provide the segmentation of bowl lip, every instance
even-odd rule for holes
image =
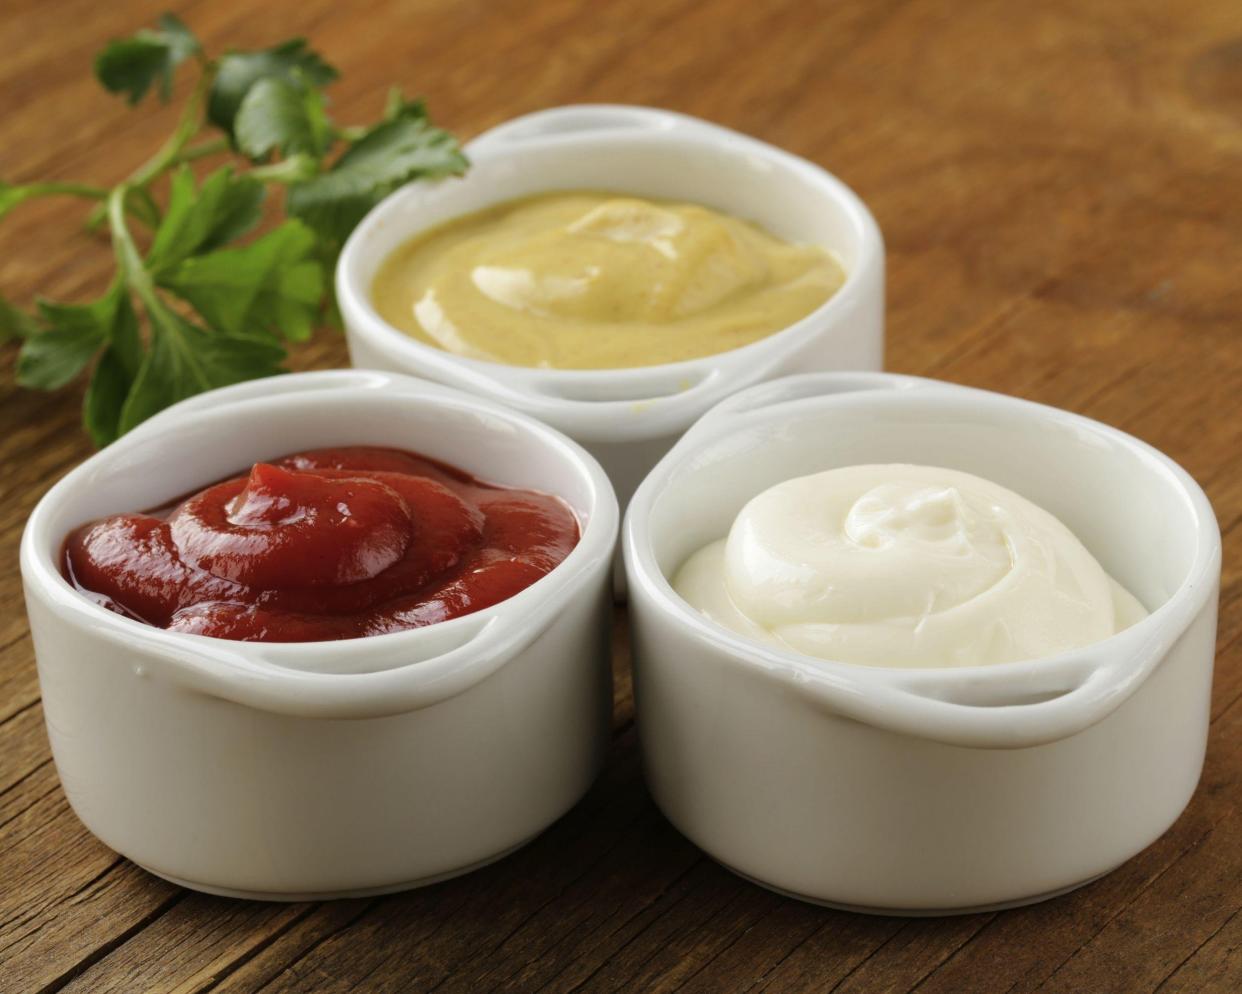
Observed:
[[[327,370],[283,375],[275,381],[284,389],[276,396],[230,400],[227,394],[268,381],[252,381],[198,395],[167,410],[71,469],[40,498],[26,522],[20,548],[20,565],[27,596],[40,597],[59,617],[92,637],[101,637],[177,659],[198,656],[252,669],[266,680],[292,682],[325,677],[337,684],[406,671],[432,671],[431,663],[448,655],[450,650],[390,667],[352,672],[288,666],[292,659],[309,656],[323,662],[346,654],[378,657],[407,654],[421,643],[464,632],[468,648],[472,635],[494,624],[521,625],[538,635],[584,587],[574,581],[593,570],[609,569],[619,527],[619,510],[611,484],[599,463],[576,442],[542,422],[487,399],[400,373],[362,370]],[[68,532],[83,522],[52,530],[62,507],[102,467],[122,461],[158,438],[175,437],[206,417],[223,419],[242,410],[258,413],[293,412],[313,405],[319,398],[312,390],[323,386],[340,390],[333,399],[342,404],[358,403],[389,391],[388,403],[404,403],[427,411],[448,408],[496,419],[519,430],[518,444],[551,450],[589,486],[585,522],[575,509],[580,531],[578,543],[556,567],[513,596],[481,610],[423,627],[351,639],[292,642],[251,642],[169,631],[110,611],[75,589],[59,570],[58,552],[48,553],[49,543],[58,551]]]
[[[880,686],[908,687],[1021,684],[1041,678],[1052,666],[1068,666],[1085,659],[1110,659],[1158,644],[1166,649],[1190,626],[1217,585],[1221,564],[1220,528],[1205,492],[1183,467],[1155,447],[1119,429],[1074,412],[996,392],[935,380],[888,373],[797,374],[765,383],[733,398],[744,402],[744,393],[779,392],[785,383],[840,380],[856,384],[842,392],[797,397],[717,419],[711,411],[652,469],[631,500],[623,522],[621,539],[632,598],[637,591],[655,609],[735,663],[807,688],[819,682],[863,691]],[[809,656],[792,650],[760,644],[705,617],[677,593],[657,563],[649,522],[653,504],[674,473],[686,467],[704,448],[738,430],[739,423],[794,422],[800,413],[838,406],[847,409],[873,403],[892,404],[973,405],[982,416],[989,411],[1014,414],[1090,432],[1130,451],[1153,471],[1171,479],[1193,518],[1196,548],[1185,578],[1165,601],[1132,626],[1091,645],[1033,659],[965,667],[910,667],[861,665]],[[1128,696],[1141,680],[1120,689]]]
[[[724,368],[743,370],[770,356],[781,357],[824,330],[848,319],[873,274],[883,269],[884,247],[879,225],[863,200],[838,177],[811,161],[763,141],[689,115],[635,106],[570,104],[536,113],[542,115],[590,110],[652,112],[670,120],[673,125],[659,130],[621,128],[552,133],[491,146],[484,143],[491,132],[483,133],[466,146],[466,152],[475,164],[509,159],[520,162],[523,154],[554,148],[631,145],[701,147],[740,157],[758,157],[798,174],[845,214],[858,236],[857,261],[846,269],[843,285],[816,309],[797,321],[754,342],[733,349],[671,363],[587,370],[519,366],[458,355],[420,342],[386,322],[373,307],[369,284],[363,281],[361,257],[377,230],[402,215],[408,204],[425,196],[428,188],[411,183],[382,199],[355,228],[343,247],[336,273],[336,291],[347,330],[401,364],[416,363],[418,369],[452,367],[546,402],[559,399],[530,390],[527,385],[535,379],[572,388],[605,385],[640,385],[651,378],[686,379]],[[428,225],[411,225],[403,220],[407,240],[427,229]],[[514,198],[493,199],[456,217]],[[471,182],[469,175],[441,182],[457,184]],[[497,126],[496,131],[522,120],[523,116]],[[545,192],[586,187],[549,187]]]

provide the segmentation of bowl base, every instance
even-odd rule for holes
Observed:
[[[1087,885],[1101,878],[1111,871],[1105,871],[1064,887],[1032,896],[988,904],[958,907],[938,908],[891,908],[856,905],[828,900],[802,894],[771,885],[739,870],[720,860],[715,860],[724,868],[751,883],[785,897],[835,910],[878,916],[903,917],[940,917],[975,914],[999,911],[1026,906],[1055,898]]]
[[[180,887],[216,896],[259,901],[292,903],[378,896],[424,887],[467,874],[501,860],[525,846],[537,836],[532,836],[515,845],[489,857],[456,869],[412,880],[372,887],[326,891],[286,892],[250,891],[217,886],[181,878],[160,871],[140,863],[136,864],[146,871]]]

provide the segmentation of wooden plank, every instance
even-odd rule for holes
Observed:
[[[1237,978],[1242,975],[1242,916],[1235,912],[1222,926],[1203,943],[1188,954],[1158,990],[1170,994],[1191,994],[1202,991],[1226,991],[1236,987]]]
[[[109,955],[97,961],[61,989],[67,992],[91,992],[103,989],[193,992],[210,990],[255,955],[306,920],[316,909],[309,905],[242,902],[191,893],[152,920]]]
[[[58,784],[51,763],[51,757],[43,730],[42,710],[37,699],[0,723],[0,829],[17,817]]]

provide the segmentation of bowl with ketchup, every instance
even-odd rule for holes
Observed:
[[[495,403],[399,374],[355,370],[298,374],[216,390],[173,406],[69,473],[38,503],[23,537],[21,565],[49,735],[62,784],[77,815],[107,845],[160,876],[202,891],[257,898],[298,900],[399,890],[452,876],[502,857],[540,832],[581,798],[602,763],[610,711],[611,564],[618,523],[617,502],[607,477],[593,457],[557,431]]]

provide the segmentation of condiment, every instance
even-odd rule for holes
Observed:
[[[411,452],[372,446],[314,450],[254,465],[249,473],[220,482],[166,507],[147,512],[120,514],[79,527],[66,540],[63,556],[65,575],[83,592],[115,611],[168,630],[230,639],[281,642],[352,638],[420,627],[474,612],[513,596],[556,567],[576,545],[580,532],[572,510],[556,496],[484,483],[462,471]]]
[[[745,221],[698,205],[648,200],[616,194],[565,191],[513,201],[450,221],[398,248],[382,265],[371,289],[375,306],[384,320],[417,339],[461,356],[521,366],[572,369],[636,367],[691,359],[746,345],[791,325],[816,309],[839,289],[845,277],[839,264],[822,247],[790,244]]]
[[[1143,606],[1105,571],[1069,529],[1055,517],[1014,492],[971,474],[942,468],[907,465],[859,465],[783,481],[756,496],[739,512],[727,536],[692,555],[675,577],[674,586],[685,599],[714,620],[748,637],[820,658],[873,666],[920,667],[974,666],[1044,657],[1103,640],[1146,615]]]

